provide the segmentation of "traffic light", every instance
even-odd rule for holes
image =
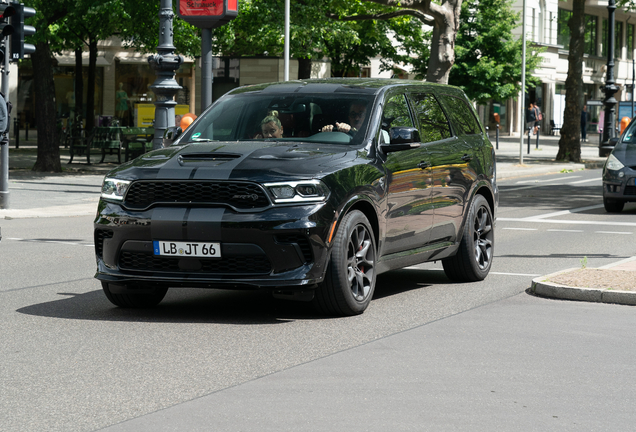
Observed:
[[[11,25],[13,28],[13,32],[11,38],[11,61],[17,61],[23,59],[25,54],[30,54],[35,52],[35,46],[24,42],[25,36],[35,35],[36,29],[32,26],[24,24],[24,19],[35,16],[36,12],[34,8],[26,6],[20,3],[11,3],[11,7],[15,8],[15,12],[11,17]]]
[[[15,15],[15,7],[11,5],[4,3],[0,3],[0,10],[2,14],[0,17],[0,38],[3,38],[12,34],[13,34],[14,30],[13,26],[9,22],[9,18]]]

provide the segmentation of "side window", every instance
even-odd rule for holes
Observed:
[[[382,123],[382,129],[384,130],[389,131],[391,127],[414,127],[409,111],[405,96],[402,94],[391,96],[386,102],[383,110]]]
[[[472,110],[464,100],[450,95],[443,95],[441,96],[449,111],[449,115],[458,133],[463,135],[478,134],[482,132],[481,128]]]
[[[424,143],[442,140],[451,136],[448,120],[441,107],[438,102],[432,94],[412,94],[411,96],[415,110],[415,114],[419,120],[421,141]]]

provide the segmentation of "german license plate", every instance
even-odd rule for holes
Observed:
[[[167,256],[194,257],[221,257],[221,250],[220,243],[188,242],[158,241],[153,241],[153,245],[154,255]]]

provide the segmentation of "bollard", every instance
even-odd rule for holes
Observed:
[[[497,124],[496,127],[496,148],[498,151],[499,147],[499,124]]]
[[[25,141],[28,141],[29,123],[27,120],[25,123]]]
[[[532,127],[529,127],[528,130],[528,135],[527,154],[530,154],[531,141],[531,137]]]
[[[540,130],[540,126],[537,127],[536,142],[536,149],[539,149],[539,144]]]

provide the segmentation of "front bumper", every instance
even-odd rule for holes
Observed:
[[[159,285],[171,287],[246,288],[306,287],[322,282],[331,246],[326,241],[335,213],[327,203],[287,207],[279,206],[264,211],[251,213],[238,213],[226,208],[184,207],[157,207],[142,211],[129,211],[117,204],[101,200],[94,225],[97,268],[96,278],[102,281],[134,287],[144,285]],[[153,255],[153,240],[196,242],[221,242],[221,258],[200,258]]]
[[[636,170],[633,170],[628,167],[625,167],[620,170],[613,170],[605,169],[603,173],[603,198],[617,200],[628,202],[636,202]]]

